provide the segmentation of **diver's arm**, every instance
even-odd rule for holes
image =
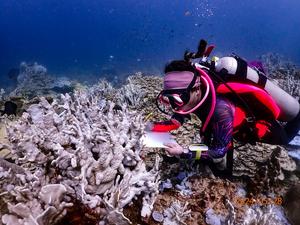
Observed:
[[[209,158],[215,159],[224,157],[228,150],[231,148],[232,144],[233,129],[234,113],[234,107],[230,102],[225,100],[220,100],[214,114],[214,122],[212,122],[212,140],[209,144],[208,153]]]
[[[211,131],[213,139],[207,143],[208,147],[207,146],[208,150],[197,150],[197,146],[196,144],[194,150],[191,150],[191,145],[189,148],[185,148],[180,156],[181,158],[194,159],[212,159],[212,160],[224,157],[227,152],[231,147],[232,143],[233,124],[234,116],[234,108],[232,104],[228,101],[223,99],[219,99],[217,103],[216,109],[214,113],[214,117],[211,125],[212,127]],[[198,145],[198,149],[204,149],[204,146]]]
[[[178,129],[184,122],[186,119],[190,119],[190,116],[188,115],[183,116],[183,115],[178,114],[174,114],[170,120],[166,121],[158,122],[154,122],[151,131],[158,132],[168,132],[172,130]]]

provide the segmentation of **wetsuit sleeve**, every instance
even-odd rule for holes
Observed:
[[[151,130],[151,131],[160,132],[168,132],[172,130],[178,129],[184,122],[186,120],[190,119],[190,116],[188,115],[183,116],[183,115],[178,114],[174,114],[170,120],[161,122],[155,122],[153,123],[153,127]]]
[[[223,157],[230,148],[232,144],[233,127],[234,115],[234,106],[229,101],[225,100],[219,100],[215,111],[214,114],[211,126],[212,138],[209,144],[208,143],[209,148],[207,153],[209,158],[219,158]]]
[[[208,135],[210,138],[204,142],[208,147],[208,151],[202,151],[201,153],[194,151],[190,151],[187,153],[183,153],[179,156],[182,158],[189,159],[214,159],[223,157],[231,147],[232,141],[233,130],[234,112],[235,112],[234,105],[228,101],[224,99],[218,99],[217,102],[216,109],[213,116],[210,126],[211,129],[209,129],[212,134]]]

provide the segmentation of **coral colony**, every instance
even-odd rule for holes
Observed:
[[[100,100],[99,96],[92,96],[86,91],[74,92],[73,98],[68,94],[62,95],[60,100],[55,100],[50,104],[45,98],[41,98],[40,103],[31,105],[18,121],[11,124],[7,129],[11,152],[15,157],[16,164],[23,172],[16,170],[2,171],[2,179],[7,180],[2,188],[7,191],[6,195],[16,200],[8,203],[9,214],[3,214],[3,222],[7,224],[52,224],[66,213],[66,208],[71,206],[72,199],[80,200],[82,204],[88,206],[94,213],[99,214],[99,220],[108,221],[113,220],[118,224],[118,220],[128,220],[122,213],[123,208],[137,196],[143,193],[143,205],[142,214],[149,215],[157,193],[159,177],[157,164],[151,171],[146,171],[145,165],[139,155],[142,145],[140,139],[142,134],[143,124],[141,115],[135,112],[129,112],[125,107],[117,111],[113,110],[115,104],[108,101],[101,111],[98,106]]]
[[[234,154],[234,177],[232,181],[215,177],[209,167],[182,160],[169,158],[159,149],[148,149],[144,147],[141,138],[144,132],[147,119],[151,116],[153,120],[164,119],[155,107],[154,100],[162,85],[162,81],[160,77],[137,74],[128,78],[127,83],[117,90],[108,82],[103,80],[91,87],[86,87],[64,79],[56,80],[48,74],[46,68],[36,63],[31,65],[22,62],[18,79],[18,87],[7,96],[4,90],[0,90],[0,98],[2,102],[16,96],[27,99],[17,116],[2,115],[0,131],[0,182],[1,208],[0,215],[2,223],[7,225],[94,224],[102,225],[107,224],[161,224],[166,225],[189,224],[241,224],[245,225],[256,224],[289,224],[283,210],[284,195],[290,186],[300,182],[294,171],[299,170],[298,165],[288,154],[285,147],[263,144],[241,146]],[[201,126],[201,121],[191,121],[173,133],[179,143],[199,140],[194,132],[193,126]],[[58,94],[53,87],[71,87],[72,93]],[[299,73],[291,67],[284,67],[287,74]],[[276,56],[264,57],[264,61],[277,60]],[[296,207],[287,206],[289,216],[294,214],[290,211]]]

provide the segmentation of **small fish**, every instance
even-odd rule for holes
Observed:
[[[194,25],[197,27],[201,27],[203,25],[200,23],[195,23]]]
[[[184,16],[190,16],[191,14],[191,13],[188,9],[186,12],[185,10]]]

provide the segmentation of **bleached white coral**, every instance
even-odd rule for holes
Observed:
[[[182,225],[186,224],[185,221],[190,215],[191,211],[192,210],[187,210],[188,203],[187,202],[183,205],[182,206],[180,202],[173,202],[171,206],[168,208],[164,210],[164,214],[165,218],[163,224],[166,225]]]
[[[279,208],[281,207],[269,205],[271,206],[262,207],[256,206],[258,207],[252,207],[247,210],[245,216],[244,221],[241,225],[289,225],[288,221],[286,219],[282,210],[282,209]]]
[[[16,214],[13,210],[18,203],[29,204],[22,196],[28,195],[29,202],[45,202],[56,209],[57,214],[61,213],[67,205],[61,204],[63,208],[56,206],[58,202],[70,202],[72,197],[99,214],[103,214],[103,206],[113,206],[119,212],[138,195],[143,195],[143,199],[151,204],[158,189],[158,167],[147,172],[144,164],[139,155],[142,146],[141,139],[144,127],[141,114],[134,111],[130,111],[124,106],[116,111],[114,102],[106,100],[104,106],[100,108],[99,104],[102,99],[98,97],[104,93],[95,94],[95,90],[91,91],[76,91],[73,96],[66,94],[50,103],[45,98],[41,98],[39,103],[31,105],[18,121],[11,124],[8,128],[8,135],[11,147],[11,152],[17,164],[25,170],[30,172],[22,175],[22,184],[27,186],[25,195],[20,193],[21,189],[18,182],[12,182],[15,192],[11,201],[10,214],[6,215],[4,219],[8,225],[11,218]],[[27,220],[32,214],[36,218],[42,210],[26,206],[30,212],[22,219]],[[48,195],[58,190],[59,195],[55,195],[56,201],[44,195],[47,188]],[[117,202],[113,203],[113,196],[121,191]],[[106,214],[100,217],[107,219]],[[106,197],[104,202],[104,192]]]
[[[40,181],[45,179],[36,177],[37,174],[33,174],[14,164],[10,163],[3,159],[1,161],[0,174],[1,180],[0,184],[1,196],[2,199],[9,199],[7,205],[8,213],[3,215],[1,211],[2,223],[11,225],[32,224],[38,224],[42,225],[47,224],[52,224],[66,214],[66,208],[73,205],[62,200],[66,191],[58,191],[61,190],[65,190],[64,186],[60,184],[52,185],[45,185],[40,191]],[[40,200],[36,197],[39,195],[41,196]],[[47,189],[46,193],[43,189]]]
[[[131,202],[133,198],[135,198],[143,193],[144,193],[143,200],[143,204],[141,212],[141,216],[146,217],[150,216],[158,191],[159,182],[158,167],[159,158],[156,158],[155,166],[151,171],[147,172],[144,164],[141,160],[133,171],[127,168],[123,178],[120,182],[120,176],[117,177],[116,182],[112,189],[106,192],[104,200],[108,210],[107,215],[105,218],[108,221],[112,222],[111,218],[123,217],[125,221],[130,221],[123,215],[123,210],[124,206]]]
[[[127,84],[122,86],[118,91],[117,96],[118,99],[120,103],[125,104],[126,104],[130,107],[132,107],[136,109],[141,107],[144,102],[144,99],[146,95],[145,91],[144,91],[140,85],[134,84],[134,82],[133,77],[129,77],[127,80]]]

